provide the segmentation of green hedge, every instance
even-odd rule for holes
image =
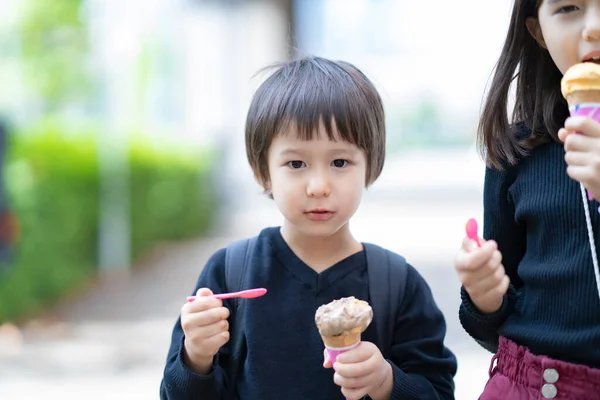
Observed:
[[[45,125],[39,128],[11,136],[6,173],[9,201],[18,218],[21,230],[12,263],[6,271],[0,271],[0,322],[34,314],[93,277],[96,271],[99,210],[99,180],[95,136],[93,131],[80,131],[74,136],[57,126]],[[158,145],[136,138],[129,144],[132,256],[136,257],[159,241],[183,239],[201,235],[210,227],[216,204],[212,194],[210,175],[210,161],[207,152],[200,153],[162,144]]]

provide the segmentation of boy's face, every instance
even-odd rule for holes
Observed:
[[[308,236],[329,237],[345,227],[359,206],[365,188],[366,172],[366,153],[354,145],[344,141],[333,141],[328,138],[324,125],[320,124],[318,135],[310,141],[299,140],[296,129],[293,125],[284,133],[276,137],[269,148],[268,161],[270,180],[265,186],[271,190],[275,202],[290,228]]]

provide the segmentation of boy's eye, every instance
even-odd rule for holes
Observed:
[[[288,162],[288,166],[292,168],[293,169],[298,169],[304,167],[305,165],[303,161],[295,160]]]
[[[349,161],[341,159],[337,159],[333,161],[332,164],[334,166],[337,168],[342,168],[346,166],[347,166],[348,162]]]

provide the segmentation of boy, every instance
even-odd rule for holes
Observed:
[[[308,57],[281,65],[257,90],[251,104],[246,123],[246,142],[247,156],[256,178],[284,216],[283,226],[264,229],[255,240],[247,263],[248,275],[243,288],[266,287],[269,293],[262,297],[244,301],[243,318],[228,318],[234,304],[206,296],[227,291],[226,249],[221,249],[209,259],[196,284],[196,300],[184,305],[174,329],[161,389],[161,399],[188,399],[284,399],[288,400],[349,399],[453,399],[456,358],[444,345],[445,322],[426,283],[413,267],[405,265],[404,299],[399,306],[390,343],[378,343],[377,325],[371,324],[363,334],[361,345],[339,356],[332,370],[314,321],[315,310],[321,305],[338,298],[352,296],[367,301],[371,298],[368,280],[367,258],[362,244],[354,239],[349,229],[349,221],[359,206],[364,190],[379,177],[384,163],[385,149],[384,109],[379,95],[369,80],[351,64],[314,57]],[[387,360],[380,351],[385,345],[391,348]],[[243,340],[231,344],[237,333]]]

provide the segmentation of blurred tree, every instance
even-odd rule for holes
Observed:
[[[39,104],[39,112],[49,112],[53,113],[70,106],[86,106],[89,99],[92,82],[86,60],[89,49],[89,43],[85,26],[80,11],[83,0],[22,0],[21,21],[22,59],[26,91],[30,100]]]
[[[19,233],[19,226],[17,218],[14,214],[9,206],[9,200],[6,191],[5,183],[6,175],[6,156],[8,141],[8,125],[0,118],[0,271],[6,269],[12,260],[12,253],[13,247],[16,243]]]

